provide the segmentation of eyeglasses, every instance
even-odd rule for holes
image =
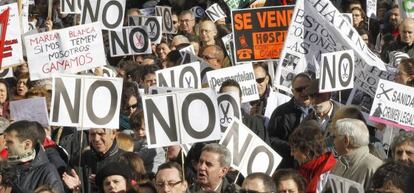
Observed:
[[[181,183],[182,181],[183,183],[182,179],[181,181],[173,182],[168,182],[164,183],[160,182],[155,183],[156,187],[159,188],[163,188],[164,186],[168,186],[166,187],[171,188]]]
[[[304,89],[306,89],[305,85],[304,87],[302,87],[294,88],[295,91],[299,93],[303,92]]]
[[[253,190],[246,189],[242,189],[238,192],[241,193],[274,193],[272,192],[261,192]]]
[[[264,78],[256,78],[256,82],[259,84],[265,81],[266,77],[262,77]]]
[[[203,55],[202,58],[206,60],[210,60],[215,59],[217,58],[206,55]]]
[[[186,19],[184,20],[180,20],[180,23],[190,23],[188,22],[195,20],[193,19]]]
[[[127,106],[128,109],[132,109],[130,108],[135,109],[136,109],[138,105],[136,102],[135,104]]]

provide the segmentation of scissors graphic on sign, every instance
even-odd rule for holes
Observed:
[[[387,90],[384,89],[384,85],[382,82],[379,87],[381,88],[383,92],[376,95],[377,98],[379,98],[382,96],[380,95],[385,95],[385,96],[389,101],[390,99],[387,93],[393,90],[393,88],[391,88]]]
[[[228,123],[229,123],[233,120],[232,119],[231,117],[228,117],[228,113],[230,104],[227,105],[226,109],[224,109],[223,104],[220,104],[220,107],[223,113],[224,117],[220,119],[220,123],[223,124],[227,122]]]

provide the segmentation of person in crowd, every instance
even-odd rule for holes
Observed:
[[[412,58],[408,58],[406,59],[402,59],[398,67],[398,71],[395,77],[395,79],[394,81],[401,84],[409,86],[414,87],[414,59]]]
[[[127,152],[133,152],[134,146],[134,141],[131,135],[124,133],[120,132],[116,134],[116,140],[119,148]]]
[[[175,33],[176,32],[178,32],[180,27],[180,24],[177,13],[173,12],[171,16],[172,21]]]
[[[332,118],[335,113],[339,107],[340,105],[336,102],[330,99],[331,97],[331,92],[320,93],[319,88],[319,79],[314,79],[304,91],[305,93],[309,98],[310,103],[313,109],[313,112],[307,115],[303,120],[316,120],[321,125],[321,129],[325,134],[326,135],[330,134],[328,132],[327,134],[327,129],[332,120]]]
[[[23,74],[22,74],[18,77],[17,78],[16,86],[13,95],[13,100],[16,100],[25,99],[25,95],[28,91],[30,86],[29,84],[30,82],[29,78],[29,74],[27,73]]]
[[[242,122],[264,141],[267,142],[268,140],[268,136],[265,128],[264,127],[262,118],[255,116],[253,116],[244,111],[243,107],[241,110],[241,118]],[[232,79],[228,79],[222,83],[220,89],[219,88],[219,93],[232,92],[236,92],[240,98],[240,102],[241,101],[242,93],[240,86],[237,81],[236,81]]]
[[[130,170],[126,169],[129,166],[124,163],[120,162],[111,162],[107,164],[104,167],[99,170],[96,176],[96,184],[99,188],[101,193],[116,193],[127,192],[132,187],[131,180],[131,175],[132,177]]]
[[[189,34],[195,35],[194,27],[195,25],[195,18],[192,11],[190,10],[183,10],[179,15],[179,24],[180,22],[179,28],[179,32],[184,35]]]
[[[394,4],[389,11],[389,16],[387,21],[387,25],[383,28],[383,34],[391,33],[394,39],[394,40],[400,35],[399,26],[402,20],[402,18],[400,15],[400,10],[397,4]]]
[[[157,50],[156,48],[157,56],[162,60],[166,60],[167,58],[168,53],[171,51],[168,45],[164,40],[164,42],[162,41],[161,43],[157,45]]]
[[[97,187],[95,184],[95,179],[97,172],[101,169],[107,164],[111,162],[119,160],[120,156],[126,151],[124,151],[118,148],[117,143],[115,139],[117,131],[115,129],[103,128],[95,128],[89,130],[88,137],[90,148],[89,150],[84,151],[80,157],[79,156],[71,160],[71,165],[76,168],[80,165],[80,169],[82,173],[79,177],[82,179],[83,190],[90,192],[86,190],[97,191]]]
[[[0,190],[5,193],[25,193],[15,182],[17,178],[17,173],[10,163],[8,163],[6,159],[0,159]]]
[[[276,187],[275,183],[271,177],[263,173],[251,173],[253,174],[249,174],[244,180],[240,192],[249,192],[253,191],[260,192],[267,192],[272,193],[270,192],[276,193]]]
[[[362,8],[358,7],[353,7],[351,11],[352,15],[352,19],[354,28],[357,29],[367,29],[367,27],[365,23],[367,20],[365,13]]]
[[[250,110],[250,114],[253,115],[257,115],[264,116],[267,104],[267,99],[270,93],[271,87],[271,79],[268,70],[268,66],[265,62],[261,62],[253,64],[254,73],[256,80],[258,90],[260,99],[250,102],[250,106],[251,106]]]
[[[339,156],[338,160],[331,171],[331,173],[357,182],[363,185],[364,189],[368,189],[370,186],[372,177],[377,168],[383,164],[381,160],[369,153],[368,143],[369,145],[369,132],[364,122],[356,119],[344,118],[336,121],[333,135],[335,148]]]
[[[9,84],[4,80],[0,80],[0,117],[2,117],[8,119],[10,118],[9,101],[10,101],[9,88]]]
[[[414,172],[414,168],[407,165],[403,163],[394,161],[389,161],[391,162],[386,163],[377,169],[372,178],[372,185],[368,193],[386,192],[399,193],[406,193],[411,192],[409,188],[413,186],[412,176]]]
[[[24,121],[18,121],[11,124],[4,132],[6,144],[8,151],[8,162],[13,165],[17,172],[17,177],[15,181],[17,186],[26,191],[33,191],[41,185],[49,185],[60,193],[64,193],[63,185],[57,170],[49,161],[39,140],[38,130],[43,130],[43,128],[38,122]]]
[[[272,148],[280,154],[283,158],[279,168],[294,168],[293,162],[294,163],[293,157],[290,154],[290,149],[288,145],[288,141],[291,134],[297,127],[300,123],[308,114],[310,109],[309,107],[310,103],[307,96],[303,92],[308,86],[311,79],[309,75],[305,73],[299,73],[293,78],[292,85],[292,89],[293,97],[287,102],[281,105],[274,110],[270,118],[269,123],[267,130],[269,134],[269,138]]]
[[[219,69],[223,67],[223,63],[225,58],[224,51],[222,48],[216,45],[209,45],[202,48],[201,57],[209,64],[211,68],[215,69]]]
[[[170,49],[172,50],[176,50],[178,45],[185,44],[183,43],[188,43],[189,45],[190,41],[186,36],[182,35],[178,35],[174,36],[174,37],[171,42]]]
[[[381,54],[381,59],[385,60],[383,61],[385,62],[389,62],[389,53],[393,51],[399,51],[407,53],[410,57],[414,57],[414,44],[413,46],[414,40],[414,19],[410,18],[406,18],[400,23],[399,28],[399,36],[400,38],[398,39],[393,43],[388,46],[390,47],[384,48],[384,49]]]
[[[396,136],[393,140],[393,141],[391,145],[391,151],[393,160],[404,162],[408,164],[412,164],[414,167],[414,133],[412,132],[403,132]]]
[[[217,35],[217,28],[215,24],[210,20],[205,20],[200,23],[199,31],[200,37],[202,44],[203,48],[205,46],[212,45],[216,45],[215,39]]]
[[[136,83],[130,82],[125,82],[123,86],[122,95],[121,107],[122,111],[122,115],[129,117],[137,110],[142,108],[141,101],[138,90],[138,86]]]
[[[149,174],[151,172],[155,173],[157,170],[158,165],[165,162],[165,153],[163,149],[161,148],[148,148],[147,143],[147,139],[145,131],[145,126],[144,115],[143,111],[136,111],[131,117],[130,122],[130,126],[134,132],[134,152],[136,153],[143,159],[146,170]]]
[[[319,192],[322,190],[316,190],[319,182],[320,176],[326,173],[329,173],[333,166],[335,165],[336,161],[332,152],[326,152],[323,132],[320,130],[319,125],[315,120],[309,120],[311,121],[306,121],[294,131],[291,135],[289,139],[289,144],[291,148],[291,153],[294,158],[298,161],[299,165],[299,173],[307,179],[306,193],[312,193]]]
[[[276,184],[277,190],[278,193],[305,193],[306,184],[306,180],[297,170],[291,169],[280,169],[275,172],[275,173],[273,177]]]
[[[187,182],[184,177],[182,172],[183,172],[181,167],[178,163],[174,162],[168,162],[164,163],[159,166],[155,176],[155,181],[154,183],[157,190],[157,193],[185,193],[187,190],[188,186]]]
[[[196,192],[200,190],[212,190],[216,192],[225,193],[230,193],[237,192],[240,188],[239,186],[228,181],[225,176],[229,170],[230,166],[231,158],[231,154],[227,148],[218,144],[214,143],[212,144],[208,144],[203,147],[197,166],[197,172],[196,183],[190,186],[190,192]]]
[[[122,154],[121,155],[119,161],[124,163],[128,165],[131,170],[131,179],[138,184],[141,184],[149,181],[150,180],[145,168],[144,163],[140,156],[137,154],[133,152],[126,152]]]
[[[156,75],[155,71],[159,70],[159,67],[156,65],[147,65],[149,66],[145,66],[142,70],[140,86],[141,84],[143,88],[147,90],[150,88],[148,87],[154,86],[157,84]]]

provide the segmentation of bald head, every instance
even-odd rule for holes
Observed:
[[[210,45],[205,47],[201,55],[206,62],[208,62],[213,69],[217,69],[221,68],[223,63],[224,57],[224,52],[222,48],[216,45]]]
[[[200,36],[200,37],[204,45],[214,45],[215,43],[215,38],[217,35],[217,30],[216,26],[213,22],[209,20],[204,20],[200,25],[200,30],[199,28]]]
[[[414,19],[411,18],[407,18],[403,20],[399,26],[400,36],[401,42],[408,44],[408,45],[412,45],[414,41]]]

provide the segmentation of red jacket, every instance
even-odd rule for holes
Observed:
[[[320,176],[325,173],[331,170],[335,164],[336,162],[335,158],[331,152],[330,152],[323,154],[316,158],[301,165],[299,169],[299,173],[306,178],[306,179],[308,183],[306,189],[306,193],[315,193]]]

